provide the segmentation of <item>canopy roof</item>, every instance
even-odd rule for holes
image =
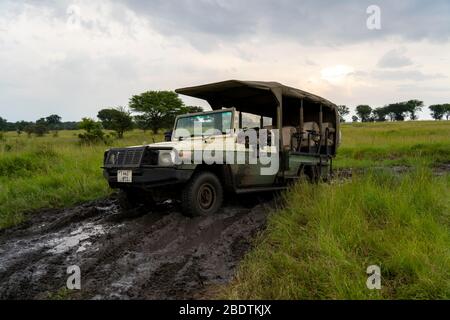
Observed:
[[[283,85],[277,82],[249,81],[231,80],[214,83],[192,87],[188,87],[175,90],[177,93],[206,100],[214,110],[224,107],[235,106],[239,107],[249,103],[267,108],[275,108],[277,100],[282,104],[283,98],[304,99],[308,102],[319,105],[323,105],[335,111],[337,107],[331,102],[319,96],[294,88]]]

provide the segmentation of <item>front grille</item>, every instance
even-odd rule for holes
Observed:
[[[112,149],[108,152],[105,163],[105,167],[111,168],[118,167],[139,167],[145,150],[144,146],[139,148],[132,148],[116,149]]]
[[[154,149],[146,149],[146,150],[142,159],[142,162],[140,162],[144,165],[150,165],[154,166],[158,165],[158,163],[159,151]]]

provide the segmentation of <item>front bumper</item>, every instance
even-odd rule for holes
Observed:
[[[136,187],[151,188],[168,185],[184,183],[188,181],[193,174],[193,170],[185,170],[174,168],[163,168],[159,167],[151,168],[144,168],[140,167],[138,168],[104,168],[103,174],[112,188]],[[130,170],[133,172],[132,183],[121,183],[117,182],[117,170]]]

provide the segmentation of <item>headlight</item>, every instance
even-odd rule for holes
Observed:
[[[159,152],[158,165],[161,166],[172,166],[175,164],[176,156],[174,151],[172,150],[162,150],[160,151]]]
[[[109,157],[108,162],[108,164],[112,165],[115,164],[116,160],[116,154],[112,153]]]

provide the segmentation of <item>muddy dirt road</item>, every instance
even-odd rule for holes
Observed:
[[[250,198],[235,200],[240,205],[228,203],[220,213],[208,217],[188,218],[179,213],[178,206],[169,203],[161,204],[150,210],[142,209],[126,212],[120,210],[114,197],[88,203],[68,209],[43,211],[33,214],[27,222],[11,229],[0,231],[0,299],[46,299],[62,293],[64,298],[101,299],[183,299],[211,297],[217,288],[231,280],[242,257],[250,248],[253,237],[264,227],[268,213],[273,205],[273,200],[264,200],[260,195]],[[66,267],[78,265],[81,271],[81,290],[71,291],[64,290],[68,276]]]

